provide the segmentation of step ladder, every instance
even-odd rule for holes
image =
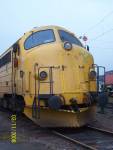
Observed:
[[[38,80],[40,79],[36,80],[35,78],[35,95],[34,100],[32,106],[32,116],[33,118],[37,118],[40,119],[40,101],[44,99],[48,99],[48,96],[52,96],[53,94],[53,68],[55,67],[50,66],[47,66],[43,67],[39,67],[37,68],[38,70],[38,76],[39,78],[40,70],[44,69],[48,69],[48,81],[44,80],[46,81]],[[40,89],[42,84],[49,84],[49,91],[47,95],[41,94],[40,93]],[[36,71],[36,67],[35,70]],[[38,90],[38,94],[37,92]]]

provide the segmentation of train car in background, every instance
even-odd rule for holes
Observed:
[[[109,71],[108,70],[105,74],[105,84],[107,89],[109,93],[109,96],[113,96],[113,70]]]
[[[84,125],[88,123],[94,119],[95,115],[96,108],[97,84],[97,77],[95,67],[93,57],[89,51],[87,51],[79,40],[74,34],[67,30],[61,27],[55,26],[48,26],[36,28],[26,33],[14,44],[6,51],[0,56],[0,103],[1,107],[5,108],[17,113],[21,113],[23,112],[31,119],[39,125],[49,127],[79,127]]]

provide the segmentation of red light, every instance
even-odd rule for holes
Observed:
[[[83,41],[87,41],[89,39],[85,36],[83,36]]]

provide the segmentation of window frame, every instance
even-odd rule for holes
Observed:
[[[24,48],[26,51],[38,46],[45,44],[52,43],[56,41],[56,39],[55,34],[53,29],[43,29],[45,30],[41,30],[34,32],[31,34],[25,39],[24,44]],[[32,34],[36,34],[36,33],[44,31],[49,31],[47,30],[51,30],[53,34],[53,41],[44,43],[38,44],[30,48],[26,48],[25,45],[26,41],[32,36]]]
[[[70,43],[78,46],[79,46],[83,48],[84,48],[83,45],[79,39],[75,36],[69,32],[61,29],[59,30],[58,31],[61,42],[63,42],[60,35],[60,31],[64,31],[64,32],[69,34],[76,38],[79,42],[80,42],[81,46],[74,43]],[[64,42],[65,42],[65,41],[64,40]],[[69,42],[69,41],[68,40],[68,42]]]
[[[11,51],[8,51],[7,53],[2,56],[1,55],[0,62],[0,68],[1,68],[6,65],[10,63],[11,63],[12,59],[11,61]],[[7,59],[6,60],[6,58],[7,58]],[[4,62],[4,60],[5,60],[5,61]],[[2,62],[2,63],[1,64],[1,62]]]

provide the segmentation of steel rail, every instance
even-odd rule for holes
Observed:
[[[84,143],[77,140],[69,137],[65,135],[55,131],[51,131],[56,135],[66,139],[67,140],[68,140],[81,146],[90,150],[97,150],[97,149]]]
[[[103,129],[96,127],[88,125],[87,127],[90,129],[92,129],[103,133],[112,134],[113,136],[113,131],[108,131],[110,130]]]

